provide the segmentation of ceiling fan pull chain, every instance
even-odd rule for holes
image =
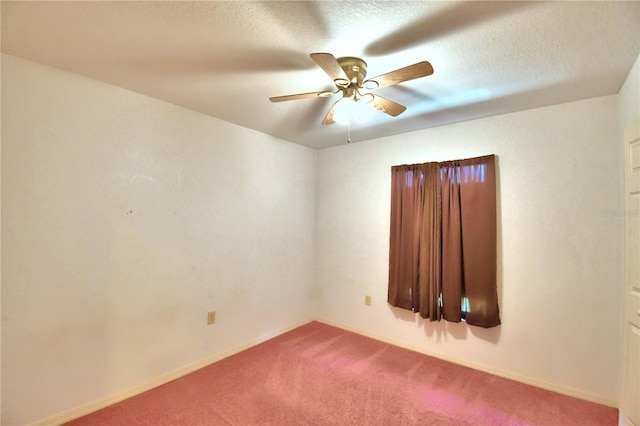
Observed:
[[[350,135],[350,124],[351,120],[350,118],[347,124],[348,128],[348,132],[347,143],[350,143],[351,142]]]

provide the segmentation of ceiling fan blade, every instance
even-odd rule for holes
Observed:
[[[335,119],[334,118],[335,112],[335,108],[338,102],[339,102],[343,99],[339,99],[338,101],[334,102],[334,103],[331,108],[326,115],[323,121],[322,120],[322,125],[330,125],[336,123]]]
[[[334,94],[334,92],[326,91],[321,92],[313,92],[297,94],[288,95],[282,96],[278,96],[269,98],[271,102],[279,102],[293,100],[309,98],[328,97]]]
[[[337,60],[332,54],[328,53],[313,53],[309,55],[313,61],[319,66],[329,75],[336,85],[341,86],[348,86],[350,82],[349,78],[347,76]]]
[[[372,96],[372,100],[367,103],[373,107],[385,113],[394,117],[398,116],[406,110],[406,107],[402,105],[390,100],[380,96],[371,94],[366,94]]]
[[[432,66],[428,61],[423,61],[418,63],[402,68],[368,79],[363,84],[364,86],[370,89],[389,86],[403,82],[427,76],[433,74],[434,71]],[[374,83],[368,85],[366,83]]]

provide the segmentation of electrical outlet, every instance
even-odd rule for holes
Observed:
[[[207,324],[210,325],[215,323],[216,315],[216,311],[209,311],[207,317]]]
[[[365,305],[367,306],[371,306],[371,297],[370,295],[366,295],[365,298]]]

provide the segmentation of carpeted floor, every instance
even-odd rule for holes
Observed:
[[[71,422],[70,425],[295,425],[617,425],[618,410],[508,380],[387,344],[317,322],[313,322],[169,383]]]

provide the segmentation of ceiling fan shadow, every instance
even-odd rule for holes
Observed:
[[[209,46],[205,48],[195,49],[188,51],[166,50],[162,52],[149,52],[145,55],[132,58],[131,65],[147,71],[169,75],[208,76],[219,74],[228,74],[306,70],[314,67],[313,62],[309,60],[307,55],[296,51],[284,49],[251,49],[233,50]]]
[[[454,4],[432,15],[426,17],[385,36],[370,44],[365,48],[365,53],[370,56],[379,56],[397,52],[449,34],[468,29],[472,27],[518,11],[534,4],[533,2],[524,1],[520,2],[512,1],[469,1]]]
[[[422,102],[430,102],[437,98],[433,96],[428,94],[423,91],[417,90],[413,88],[402,85],[396,85],[387,89],[391,94],[391,90],[392,91],[400,95],[404,95],[402,101],[409,102],[404,100],[406,99],[416,100]],[[390,94],[389,97],[392,98],[398,95]]]
[[[255,3],[267,14],[277,22],[278,28],[286,30],[294,39],[298,38],[300,34],[308,34],[312,33],[319,37],[324,37],[329,35],[329,27],[326,18],[326,12],[322,11],[318,2],[304,1],[300,2],[286,1],[263,1]],[[312,27],[308,24],[312,22]]]

